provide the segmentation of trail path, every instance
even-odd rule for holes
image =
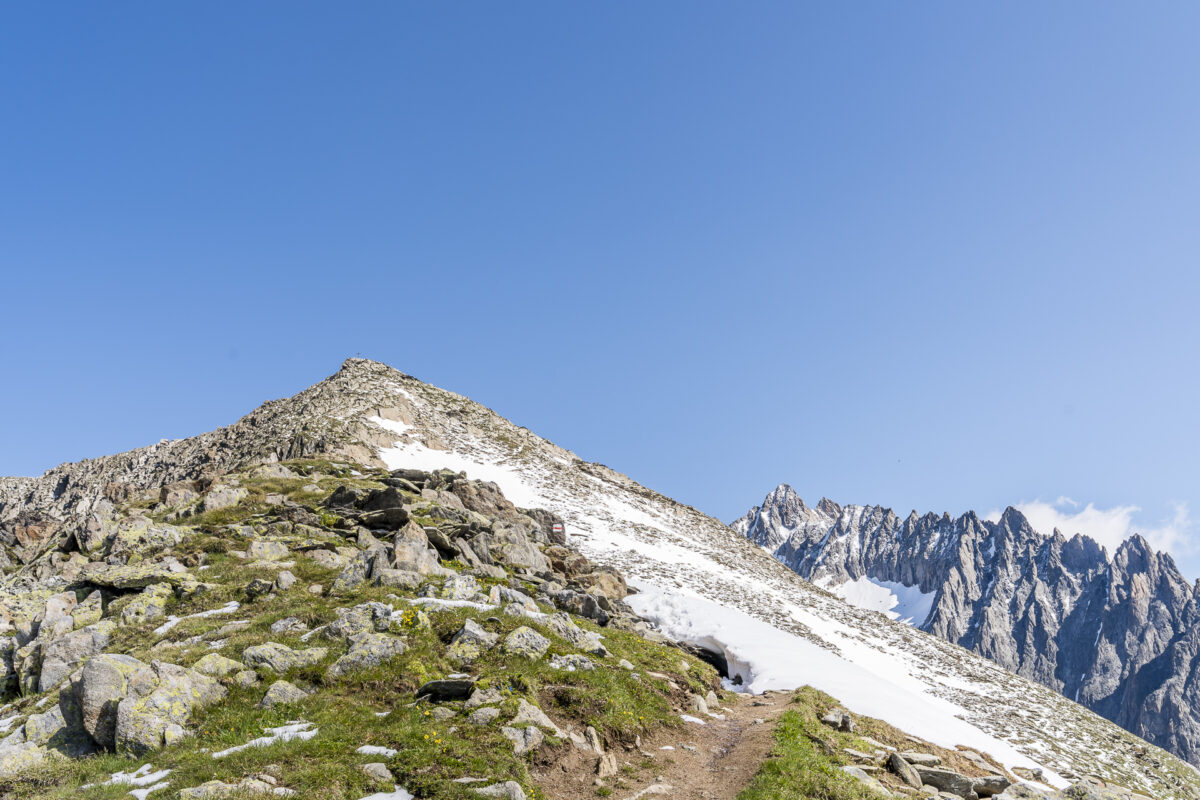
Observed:
[[[682,729],[665,731],[642,739],[642,748],[617,748],[615,752],[620,770],[617,776],[605,779],[604,784],[612,789],[611,800],[639,800],[656,796],[669,797],[673,800],[732,800],[749,783],[771,750],[775,726],[779,717],[789,704],[791,692],[769,692],[762,695],[734,695],[716,712],[726,719],[705,718],[707,724],[685,723]],[[556,800],[597,800],[597,788],[591,762],[572,752],[534,773],[534,777],[549,798]]]

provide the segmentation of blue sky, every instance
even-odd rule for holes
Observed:
[[[0,265],[6,301],[0,314],[0,474],[36,474],[56,464],[209,430],[334,372],[343,358],[360,353],[474,398],[565,446],[728,521],[784,480],[805,496],[957,513],[1022,503],[1047,524],[1061,520],[1114,540],[1134,528],[1171,547],[1191,578],[1200,573],[1189,509],[1200,510],[1199,370],[1200,50],[1200,7],[1190,4],[860,4],[288,3],[9,4],[0,13]]]

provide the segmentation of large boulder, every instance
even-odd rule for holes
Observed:
[[[475,553],[487,563],[501,563],[529,568],[535,572],[551,572],[551,564],[536,544],[521,527],[504,523],[496,523],[490,531],[482,532],[470,539],[470,544]]]
[[[194,711],[225,698],[226,691],[215,679],[175,665],[156,661],[151,666],[158,683],[150,693],[140,698],[126,697],[118,703],[115,736],[116,746],[139,753],[174,743],[188,734],[184,727]]]
[[[156,686],[157,677],[149,665],[127,655],[101,654],[88,660],[72,687],[81,712],[83,727],[98,745],[107,749],[114,749],[118,705],[125,697],[140,697],[150,693]]]
[[[194,711],[223,699],[226,692],[217,681],[194,670],[159,661],[148,664],[124,655],[102,654],[89,659],[77,676],[72,687],[72,699],[82,727],[97,745],[110,750],[123,747],[139,753],[168,744],[186,735],[184,726]]]

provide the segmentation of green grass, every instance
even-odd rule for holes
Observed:
[[[847,761],[840,757],[842,747],[853,747],[858,737],[836,732],[820,723],[817,711],[833,705],[832,699],[814,690],[806,688],[797,693],[795,707],[782,713],[774,733],[775,743],[770,755],[751,782],[738,796],[736,800],[878,800],[879,795],[839,769]],[[872,749],[859,742],[858,749]]]

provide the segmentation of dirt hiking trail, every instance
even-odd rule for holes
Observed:
[[[711,710],[717,715],[704,717],[705,725],[686,721],[681,729],[663,731],[641,739],[641,747],[610,747],[617,760],[618,774],[603,779],[603,786],[611,789],[610,800],[641,800],[658,796],[675,800],[732,800],[752,779],[772,748],[774,730],[779,717],[788,706],[792,696],[791,692],[768,692],[761,695],[727,695],[723,707]],[[588,758],[572,748],[548,764],[535,766],[533,778],[551,800],[596,800],[599,796],[594,757]]]

